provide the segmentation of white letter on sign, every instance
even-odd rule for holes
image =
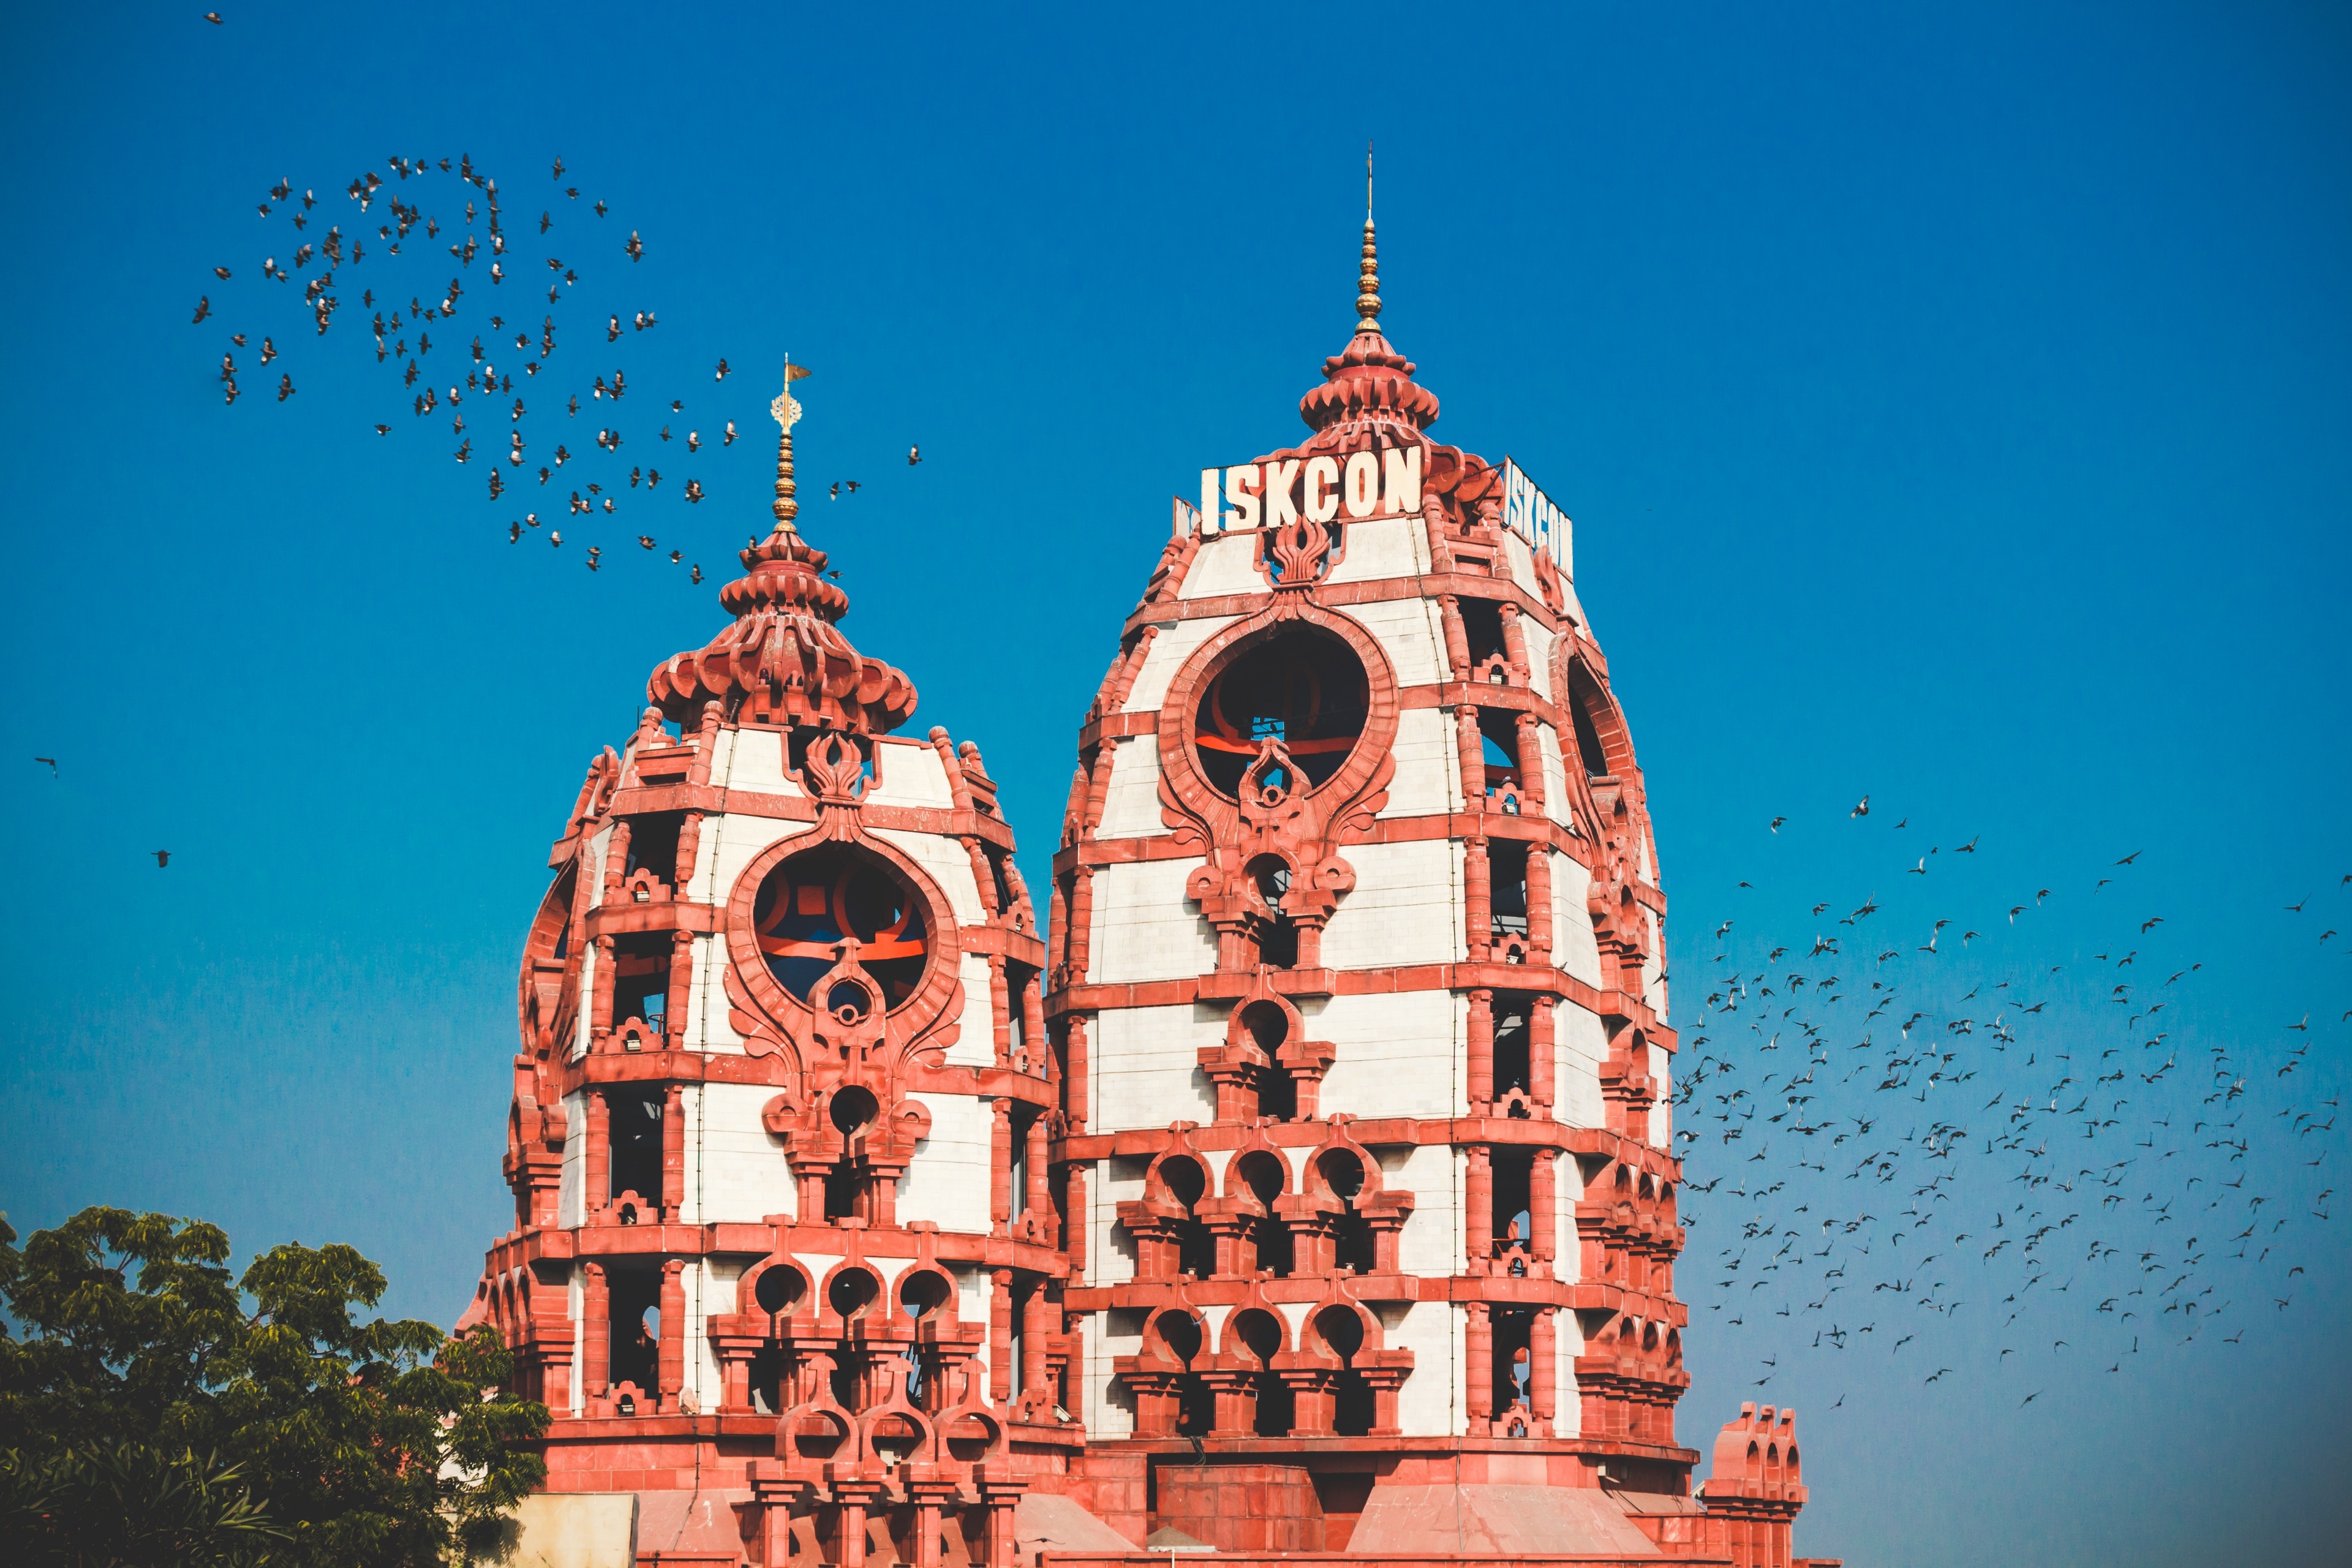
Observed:
[[[1386,450],[1384,457],[1385,510],[1390,513],[1418,513],[1422,509],[1422,469],[1423,449],[1418,446]]]
[[[1202,469],[1201,512],[1201,529],[1205,535],[1219,531],[1222,521],[1219,507],[1218,469],[1212,468]]]
[[[1337,489],[1339,474],[1337,460],[1326,455],[1307,459],[1302,506],[1304,514],[1311,521],[1320,523],[1331,521],[1339,511],[1339,499]]]
[[[1265,465],[1265,525],[1272,529],[1298,520],[1292,496],[1292,489],[1301,465],[1300,460],[1295,459],[1286,462],[1269,462]]]
[[[1347,514],[1351,520],[1370,517],[1375,510],[1379,480],[1379,463],[1373,453],[1360,450],[1348,458],[1344,473],[1343,496]]]
[[[1255,465],[1243,465],[1225,469],[1225,496],[1234,508],[1232,527],[1242,530],[1255,529],[1260,523],[1260,501],[1256,492],[1260,472]]]

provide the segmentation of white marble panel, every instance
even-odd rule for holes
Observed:
[[[1563,1001],[1555,1008],[1555,1085],[1557,1119],[1568,1127],[1600,1128],[1607,1126],[1605,1109],[1598,1080],[1598,1067],[1607,1055],[1606,1026],[1596,1015],[1573,1003]]]
[[[1092,877],[1092,914],[1087,979],[1099,984],[1198,976],[1215,969],[1216,935],[1187,894],[1186,883],[1200,863],[1192,858],[1116,864],[1097,868]]]
[[[992,1153],[993,1113],[989,1100],[970,1096],[919,1092],[908,1096],[927,1107],[932,1116],[930,1132],[917,1147],[915,1156],[898,1187],[897,1212],[901,1225],[929,1219],[944,1230],[985,1235],[992,1226]]]
[[[942,761],[934,746],[924,741],[884,739],[876,749],[878,777],[870,784],[865,799],[875,804],[949,810],[954,809],[953,792]]]
[[[1356,888],[1342,897],[1326,929],[1322,944],[1323,963],[1336,969],[1373,969],[1405,964],[1462,961],[1466,954],[1461,844],[1448,840],[1425,840],[1383,845],[1349,845],[1343,853],[1357,873]]]
[[[755,1224],[771,1215],[796,1213],[797,1193],[781,1141],[770,1134],[761,1121],[761,1110],[777,1091],[768,1085],[719,1082],[689,1089],[684,1100],[688,1121],[685,1155],[689,1173],[683,1218],[688,1224],[735,1223]]]
[[[1202,646],[1234,622],[1235,617],[1210,616],[1164,625],[1154,638],[1122,710],[1129,712],[1158,710],[1164,701],[1173,677]]]
[[[958,838],[897,829],[873,829],[874,837],[893,847],[917,864],[945,894],[959,923],[969,925],[981,923],[988,917],[979,891],[969,850]]]
[[[1447,679],[1442,613],[1434,600],[1406,598],[1373,602],[1347,606],[1344,613],[1353,617],[1373,636],[1387,655],[1400,687],[1431,685]]]
[[[1097,1134],[1135,1128],[1162,1128],[1178,1119],[1205,1123],[1214,1119],[1214,1088],[1198,1065],[1197,1051],[1202,1044],[1223,1040],[1217,1010],[1183,1003],[1174,1005],[1123,1008],[1097,1014],[1092,1029],[1089,1060],[1093,1079],[1089,1131]]]
[[[1347,521],[1344,526],[1345,554],[1327,581],[1333,584],[1386,580],[1423,574],[1427,570],[1425,526],[1418,516],[1398,515]]]
[[[1381,818],[1444,815],[1454,809],[1461,799],[1459,755],[1452,717],[1435,707],[1402,710],[1391,753],[1396,763],[1386,802],[1378,815]]]
[[[1553,895],[1553,948],[1555,966],[1597,989],[1601,984],[1601,965],[1588,904],[1591,876],[1585,867],[1571,857],[1549,851]]]
[[[1465,1433],[1467,1399],[1464,1314],[1449,1302],[1416,1302],[1404,1309],[1396,1323],[1390,1325],[1384,1310],[1384,1341],[1389,1347],[1412,1351],[1415,1364],[1398,1390],[1398,1419],[1407,1437],[1451,1436]]]
[[[1147,734],[1111,742],[1111,773],[1102,819],[1094,836],[1102,839],[1166,836],[1170,831],[1161,821],[1159,791],[1158,741],[1156,735]]]
[[[1428,990],[1393,994],[1344,994],[1302,1004],[1307,1038],[1331,1042],[1336,1057],[1318,1100],[1324,1112],[1342,1111],[1360,1119],[1392,1116],[1444,1117],[1467,1113],[1462,1075],[1467,1023],[1467,997],[1449,991]]]
[[[1178,596],[1182,601],[1265,591],[1268,584],[1255,564],[1259,535],[1255,531],[1214,535],[1204,541],[1189,564]]]

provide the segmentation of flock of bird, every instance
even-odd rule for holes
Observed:
[[[705,447],[730,448],[745,431],[722,411],[712,415],[715,440],[688,418],[683,395],[648,400],[658,431],[624,435],[621,403],[637,392],[624,368],[577,364],[568,385],[555,363],[559,346],[574,342],[582,255],[607,256],[613,247],[635,264],[646,254],[638,230],[601,232],[611,208],[601,198],[585,205],[558,156],[550,170],[555,188],[537,217],[510,229],[500,183],[470,159],[394,156],[352,178],[338,194],[348,210],[282,178],[256,204],[260,218],[291,223],[286,257],[271,249],[257,269],[262,281],[299,291],[317,340],[328,337],[356,283],[377,361],[397,375],[412,420],[448,416],[455,463],[485,462],[488,499],[510,510],[502,531],[513,544],[543,527],[550,546],[563,548],[565,523],[580,528],[651,505],[666,481],[659,461],[704,460]],[[268,332],[232,331],[216,378],[227,405],[244,395],[239,375],[291,355]],[[656,310],[602,310],[604,346],[658,327]],[[516,517],[506,496],[533,483],[549,498]],[[668,491],[691,506],[706,496],[698,478],[680,478]],[[291,367],[278,366],[274,395],[280,405],[299,395]],[[546,430],[558,412],[568,425],[585,413],[595,422],[593,435]],[[701,566],[673,547],[666,554],[693,585],[705,580]],[[662,542],[652,523],[631,533],[641,551],[658,556]],[[830,500],[854,499],[864,482],[851,478],[830,484]],[[592,572],[609,563],[602,543],[585,542],[583,561]],[[215,318],[210,291],[199,298],[192,319],[199,326]],[[509,417],[504,448],[478,426]],[[216,264],[209,289],[233,282],[237,269]],[[522,255],[527,246],[544,252],[545,277]],[[723,355],[711,372],[716,385],[734,373]],[[446,235],[450,268],[430,262]],[[533,294],[545,282],[545,305],[499,293]],[[551,231],[581,228],[577,241],[549,240]],[[377,437],[391,437],[393,422],[371,420]],[[919,445],[908,447],[908,467],[923,461]],[[575,384],[579,368],[593,371],[587,386]],[[477,298],[486,278],[490,299]]]
[[[2130,902],[2140,850],[2049,887],[2027,878],[2000,897],[1977,838],[1887,857],[1884,872],[1903,892],[1732,917],[1717,928],[1700,1025],[1684,1025],[1683,1073],[1673,1093],[1674,1144],[1685,1156],[1685,1279],[1712,1268],[1688,1297],[1760,1348],[1755,1388],[1771,1384],[1790,1352],[1834,1355],[1874,1346],[1914,1359],[1924,1384],[1953,1379],[1961,1344],[1990,1341],[1994,1369],[2032,1355],[2093,1355],[2118,1373],[2142,1351],[2208,1339],[2239,1344],[2250,1328],[2293,1305],[2313,1228],[2331,1220],[2337,1100],[2311,1091],[2309,1014],[2237,1038],[2215,1011],[2247,1002],[2242,985],[2170,946],[2166,915]],[[2078,898],[2103,940],[2088,968],[2032,949],[2039,911]],[[2325,918],[2300,898],[2275,941],[2315,941],[2333,953],[2352,924],[2352,874],[2328,895],[2342,909]],[[1961,1313],[1993,1329],[1957,1331]]]

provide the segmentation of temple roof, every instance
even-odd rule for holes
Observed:
[[[648,682],[648,699],[672,719],[691,723],[705,701],[720,700],[734,721],[819,727],[856,733],[885,733],[908,721],[917,706],[917,689],[906,674],[886,662],[861,655],[836,626],[848,609],[848,595],[825,575],[826,553],[809,545],[797,532],[792,426],[801,408],[789,394],[789,381],[806,370],[789,366],[786,391],[771,405],[781,429],[772,534],[738,553],[747,574],[723,586],[718,597],[735,620],[701,650],[675,655],[655,669]]]

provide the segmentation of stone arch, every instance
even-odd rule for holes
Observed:
[[[1376,637],[1353,616],[1292,598],[1278,600],[1210,638],[1172,677],[1161,706],[1158,732],[1162,777],[1186,806],[1203,821],[1222,824],[1238,815],[1234,797],[1211,781],[1196,756],[1198,710],[1209,683],[1254,648],[1291,629],[1305,626],[1338,638],[1356,657],[1365,680],[1365,718],[1344,761],[1331,775],[1299,794],[1346,802],[1371,783],[1390,756],[1398,724],[1398,684],[1393,667]]]
[[[882,861],[922,905],[929,947],[929,967],[913,992],[881,1017],[887,1043],[902,1053],[919,1043],[945,1047],[955,1039],[954,1005],[960,998],[961,939],[953,904],[928,872],[891,844],[861,833],[846,842],[856,851]],[[730,997],[740,994],[795,1041],[806,1038],[818,1012],[810,1003],[795,996],[772,973],[759,945],[754,913],[761,886],[784,860],[832,842],[804,831],[782,837],[757,855],[738,873],[728,897],[724,919]]]
[[[746,1270],[738,1282],[737,1311],[767,1317],[772,1324],[796,1318],[807,1318],[814,1314],[817,1298],[807,1270],[793,1258],[779,1254],[763,1258]]]
[[[1587,777],[1629,778],[1636,767],[1629,731],[1606,685],[1582,656],[1563,638],[1562,678],[1556,689],[1565,694],[1562,703],[1575,732],[1579,760]]]
[[[850,1257],[828,1270],[815,1295],[816,1310],[829,1336],[846,1335],[849,1325],[871,1316],[878,1305],[887,1314],[889,1294],[879,1272],[861,1258]]]

